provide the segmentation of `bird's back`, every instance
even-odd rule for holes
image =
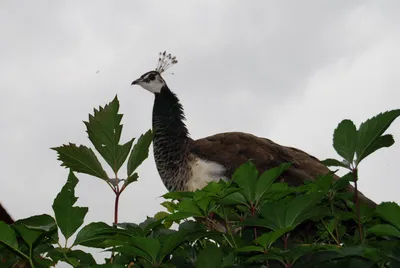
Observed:
[[[268,139],[255,136],[251,134],[239,132],[229,132],[218,134],[197,140],[192,140],[190,152],[203,159],[221,164],[226,168],[225,176],[230,178],[235,170],[241,165],[250,160],[254,163],[260,174],[271,168],[276,167],[283,163],[292,163],[292,165],[287,171],[282,174],[280,180],[294,186],[299,186],[308,180],[313,180],[318,176],[327,174],[331,171],[315,157],[310,155],[305,152],[295,148],[280,145]],[[370,205],[375,206],[376,204],[367,198],[361,193],[359,193],[360,198],[364,200]],[[353,190],[350,184],[348,190]],[[340,177],[334,176],[336,180]]]

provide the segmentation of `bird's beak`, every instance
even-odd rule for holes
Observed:
[[[134,80],[131,84],[131,85],[135,85],[139,83],[141,80],[139,77],[138,79]]]

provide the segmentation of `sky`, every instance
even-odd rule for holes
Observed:
[[[51,203],[66,181],[68,170],[60,166],[56,153],[51,148],[70,142],[90,146],[84,123],[94,108],[109,102],[117,95],[120,101],[120,112],[124,114],[122,142],[139,136],[151,128],[152,94],[138,87],[130,86],[131,82],[142,74],[157,67],[158,52],[166,50],[176,56],[179,62],[164,77],[172,91],[178,95],[184,107],[191,137],[195,139],[227,131],[242,131],[268,138],[280,144],[299,148],[321,159],[338,157],[332,146],[333,131],[342,119],[352,119],[357,125],[380,112],[400,108],[400,1],[378,1],[238,1],[234,0],[208,1],[53,1],[4,1],[0,2],[0,126],[0,159],[3,177],[0,189],[0,201],[15,219],[46,213],[53,215]],[[159,204],[166,190],[157,173],[151,148],[149,157],[138,170],[140,178],[121,195],[119,221],[137,223],[163,209]],[[361,163],[359,189],[375,202],[400,201],[397,165],[400,158],[400,142],[378,152]],[[90,207],[84,223],[102,221],[112,224],[114,194],[104,182],[94,177],[78,174],[79,183],[76,189],[77,205]],[[389,129],[395,140],[400,141],[400,121],[396,120]],[[125,166],[119,173],[124,176]]]

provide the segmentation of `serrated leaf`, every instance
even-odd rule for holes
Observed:
[[[383,202],[376,207],[375,212],[383,219],[394,226],[399,230],[400,230],[400,206],[397,204],[393,202]]]
[[[71,169],[76,172],[88,174],[100,178],[104,180],[108,180],[108,176],[102,167],[100,163],[94,153],[91,149],[83,145],[77,146],[75,144],[69,143],[69,145],[64,145],[60,147],[51,148],[58,152],[58,160],[62,161],[61,165]]]
[[[393,145],[395,141],[394,140],[392,135],[389,134],[378,137],[375,141],[374,140],[368,148],[364,151],[363,156],[361,159],[358,159],[358,163],[372,153],[378,150],[379,149],[386,147],[389,147]]]
[[[373,145],[376,141],[388,128],[391,124],[400,114],[400,109],[396,109],[379,114],[369,119],[361,124],[358,131],[358,143],[356,151],[357,157],[357,164],[369,154],[378,148],[379,148],[379,144],[388,144],[390,138],[384,138],[385,140],[381,140],[377,142],[378,144]]]
[[[15,232],[14,231],[11,227],[4,222],[2,221],[0,221],[0,242],[1,242],[13,249],[17,251],[18,251],[18,243]]]
[[[219,268],[221,267],[222,257],[222,252],[221,248],[213,245],[206,245],[208,246],[200,251],[196,261],[196,268]]]
[[[73,206],[78,199],[75,195],[75,188],[78,182],[77,178],[71,170],[67,181],[60,192],[54,200],[52,207],[54,211],[56,220],[59,227],[62,233],[65,237],[67,239],[83,224],[84,218],[88,211],[88,207],[75,207]]]
[[[357,144],[357,131],[356,127],[352,121],[346,119],[341,122],[335,130],[333,140],[333,146],[338,154],[350,163],[353,162]]]
[[[326,166],[330,167],[331,166],[338,166],[346,168],[349,168],[348,162],[346,163],[344,163],[338,160],[329,158],[327,159],[326,159],[320,162]]]
[[[122,145],[119,144],[123,126],[121,122],[123,115],[118,113],[119,109],[119,102],[116,95],[115,98],[108,104],[103,107],[99,107],[99,110],[94,109],[94,114],[89,116],[89,120],[84,123],[86,126],[89,139],[100,154],[106,161],[116,174],[127,158],[134,139],[133,139]]]
[[[370,234],[373,234],[379,236],[390,236],[400,238],[400,230],[389,224],[378,224],[374,226],[373,226],[366,231]]]
[[[253,202],[255,194],[256,185],[258,177],[259,176],[258,171],[255,166],[251,161],[249,161],[239,166],[241,167],[237,168],[232,177],[232,180],[236,183],[243,189],[242,191],[244,196],[249,203]]]
[[[152,137],[153,135],[151,130],[148,130],[145,134],[141,135],[137,142],[134,146],[129,157],[128,162],[127,168],[128,176],[130,176],[143,161],[148,157],[149,147],[152,141]]]
[[[258,179],[256,184],[255,193],[255,201],[257,202],[261,199],[262,199],[266,191],[268,191],[270,187],[277,178],[286,170],[291,166],[291,163],[284,163],[279,166],[274,168],[272,168],[264,172]]]

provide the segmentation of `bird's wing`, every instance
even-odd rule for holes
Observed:
[[[292,163],[292,165],[287,171],[282,174],[280,180],[294,186],[302,185],[307,180],[313,180],[318,176],[327,174],[331,171],[315,157],[295,148],[280,145],[268,139],[255,136],[247,133],[237,132],[231,132],[227,133],[221,133],[201,139],[192,142],[191,153],[203,159],[216,162],[224,166],[227,170],[225,175],[230,178],[234,171],[241,165],[250,160],[254,163],[260,174],[271,168],[276,167],[283,163]],[[359,193],[360,198],[365,200],[374,207],[375,203]],[[350,184],[349,191],[354,190]],[[334,179],[339,179],[336,175]]]

